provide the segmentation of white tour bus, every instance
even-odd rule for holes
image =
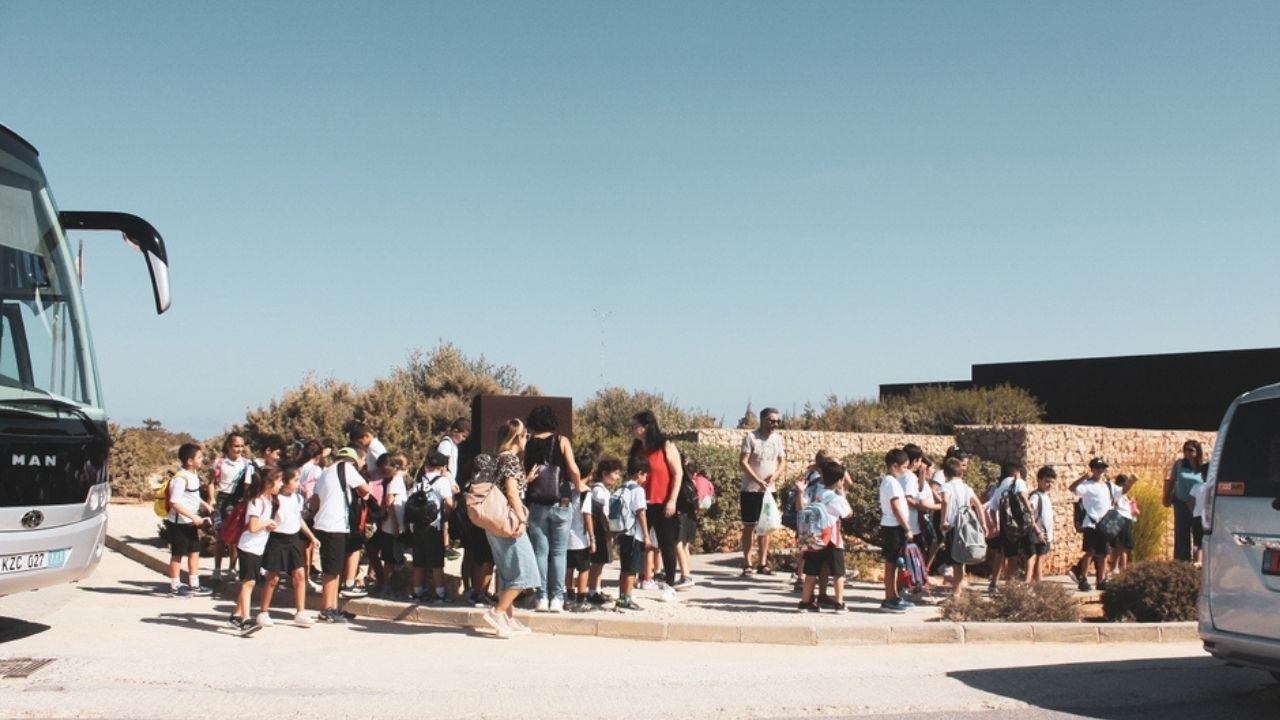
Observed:
[[[115,230],[142,252],[151,275],[157,312],[164,313],[170,303],[167,258],[162,239],[147,221],[122,213],[57,211],[34,147],[0,124],[0,596],[83,579],[93,570],[102,555],[107,523],[109,439],[92,342],[82,297],[76,257],[69,247],[64,230]]]
[[[1229,408],[1220,428],[1207,479],[1205,517],[1204,556],[1199,612],[1199,633],[1207,651],[1229,664],[1267,670],[1280,680],[1280,383],[1252,391],[1237,398]]]

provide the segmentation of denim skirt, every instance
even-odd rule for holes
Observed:
[[[523,534],[516,538],[505,538],[486,533],[488,541],[493,553],[498,586],[499,590],[535,588],[542,586],[537,566],[537,561],[527,533]]]

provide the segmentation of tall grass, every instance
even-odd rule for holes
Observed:
[[[1164,559],[1166,538],[1172,521],[1172,510],[1162,505],[1163,488],[1161,476],[1150,473],[1139,475],[1141,480],[1131,488],[1128,495],[1137,501],[1140,513],[1133,527],[1133,533],[1135,546],[1132,555],[1132,561],[1137,562],[1154,559]]]

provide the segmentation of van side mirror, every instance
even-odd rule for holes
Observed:
[[[96,211],[64,211],[59,213],[59,220],[64,230],[114,230],[122,233],[125,241],[143,253],[152,282],[157,314],[162,314],[169,309],[171,302],[167,254],[163,240],[157,230],[147,221],[137,216],[125,213]]]

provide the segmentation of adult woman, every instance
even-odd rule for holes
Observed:
[[[1192,542],[1194,534],[1198,546],[1200,536],[1198,522],[1194,517],[1191,503],[1192,494],[1196,487],[1205,481],[1204,451],[1200,442],[1195,440],[1187,440],[1182,447],[1182,456],[1174,461],[1164,485],[1163,502],[1166,507],[1172,506],[1174,511],[1174,551],[1175,559],[1190,562],[1192,558]]]
[[[683,590],[692,587],[694,581],[686,575],[675,581],[678,564],[676,548],[679,528],[676,504],[683,477],[683,467],[679,452],[673,443],[663,433],[653,412],[647,410],[636,414],[632,419],[631,429],[634,438],[630,454],[646,457],[650,466],[646,491],[647,502],[646,517],[656,539],[661,554],[667,583],[674,589]]]
[[[526,495],[529,506],[528,534],[537,560],[537,568],[541,582],[538,589],[536,611],[562,612],[566,595],[564,583],[572,509],[571,502],[572,493],[585,491],[570,441],[556,432],[558,424],[554,411],[548,405],[539,405],[530,412],[526,422],[530,434],[524,451],[524,469],[528,474],[527,481],[534,484]],[[549,486],[536,480],[542,465],[559,469],[559,482]]]
[[[484,613],[483,620],[501,635],[529,633],[528,629],[513,616],[513,605],[521,590],[538,586],[539,578],[535,572],[536,560],[527,531],[512,539],[486,533],[496,566],[498,579],[498,597],[495,606]],[[524,452],[528,435],[521,420],[511,419],[499,428],[496,455],[480,455],[475,459],[476,480],[487,479],[493,482],[495,489],[501,491],[516,514],[528,526],[529,512],[523,501],[526,489],[525,474],[521,467],[520,454]]]

